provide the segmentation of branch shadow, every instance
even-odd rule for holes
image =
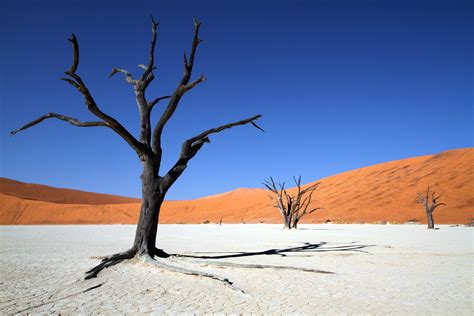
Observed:
[[[234,258],[267,255],[278,255],[284,257],[288,256],[288,254],[301,253],[330,252],[353,251],[358,252],[369,253],[363,249],[374,245],[360,245],[353,242],[342,244],[328,244],[327,242],[313,243],[306,242],[301,246],[283,248],[279,249],[275,248],[262,251],[248,252],[194,252],[195,254],[199,253],[202,254],[211,253],[213,254],[226,253],[221,255],[196,255],[174,254],[172,256],[201,259],[219,259]]]
[[[298,230],[303,230],[320,231],[327,231],[331,230],[329,231],[342,230],[347,230],[349,229],[339,228],[311,228],[299,227]]]

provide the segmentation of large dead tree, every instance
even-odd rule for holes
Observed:
[[[54,113],[48,113],[11,132],[12,135],[36,125],[47,119],[53,118],[61,120],[78,127],[102,127],[109,128],[122,138],[136,153],[143,167],[143,171],[141,175],[142,187],[142,204],[134,241],[130,250],[107,257],[98,265],[86,273],[86,279],[94,277],[103,269],[137,256],[150,263],[153,258],[165,258],[169,256],[166,252],[156,247],[157,228],[161,206],[169,189],[181,175],[187,167],[190,160],[197,154],[204,144],[210,142],[209,136],[233,127],[247,124],[251,124],[261,130],[254,122],[262,116],[258,115],[206,130],[199,134],[184,141],[178,158],[173,166],[162,174],[160,170],[163,152],[161,143],[162,135],[165,126],[175,112],[183,96],[198,85],[206,80],[203,74],[195,80],[191,80],[197,48],[202,41],[199,37],[201,23],[194,19],[194,33],[189,57],[185,51],[183,74],[176,88],[171,95],[149,99],[146,93],[149,86],[154,79],[155,63],[155,49],[158,23],[152,18],[152,32],[148,64],[139,66],[143,71],[137,79],[129,71],[119,68],[113,68],[110,77],[118,74],[123,76],[127,83],[131,85],[135,94],[140,120],[140,128],[139,137],[135,138],[118,120],[103,111],[96,102],[81,76],[77,72],[79,64],[79,45],[76,37],[73,33],[69,39],[72,44],[73,52],[73,62],[62,79],[78,90],[83,97],[88,110],[99,119],[98,121],[84,122],[65,115]],[[153,109],[161,102],[166,100],[167,104],[161,116],[153,128],[150,117]],[[179,268],[163,263],[161,267],[184,273],[219,278],[209,274]],[[219,279],[230,284],[227,279]]]
[[[430,194],[430,189],[428,186],[426,193],[427,194],[418,193],[418,197],[417,201],[419,204],[423,204],[425,208],[425,213],[427,217],[427,228],[430,229],[434,229],[434,226],[433,213],[436,208],[443,205],[447,205],[444,203],[439,203],[438,200],[441,196],[441,195],[436,196],[436,195],[435,191]]]
[[[272,177],[263,183],[265,187],[273,193],[270,197],[275,201],[275,206],[279,211],[282,216],[284,225],[284,229],[297,229],[298,224],[302,217],[306,215],[314,212],[320,209],[319,207],[314,208],[310,208],[314,191],[315,191],[321,183],[316,183],[307,187],[302,190],[301,183],[301,176],[298,178],[293,178],[296,185],[296,193],[292,195],[289,194],[285,188],[285,182],[276,184]]]

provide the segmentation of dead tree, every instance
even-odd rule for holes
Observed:
[[[265,180],[264,185],[267,189],[275,194],[270,196],[275,202],[275,206],[279,211],[282,216],[283,221],[284,225],[284,229],[291,229],[291,212],[290,212],[292,201],[291,197],[286,194],[285,186],[285,182],[276,184],[271,176],[269,180]]]
[[[296,185],[296,194],[290,195],[285,188],[285,182],[276,184],[272,177],[263,183],[265,187],[274,194],[270,196],[275,202],[275,206],[279,211],[282,216],[284,225],[284,229],[297,229],[298,224],[302,217],[306,215],[314,212],[320,209],[319,207],[314,208],[310,208],[314,191],[317,189],[320,183],[313,184],[304,189],[301,188],[301,176],[298,178],[293,178]]]
[[[94,277],[102,270],[119,263],[124,260],[133,258],[137,256],[148,262],[152,262],[154,258],[166,258],[170,255],[156,247],[157,227],[159,221],[160,209],[166,194],[170,188],[182,174],[187,167],[190,160],[197,154],[204,144],[210,142],[209,136],[233,127],[247,124],[251,124],[261,130],[254,122],[261,117],[261,114],[206,130],[199,134],[184,141],[178,158],[173,166],[162,174],[160,170],[163,150],[161,141],[164,128],[175,112],[183,96],[198,85],[206,80],[205,75],[200,75],[196,80],[191,80],[197,48],[202,41],[199,37],[201,23],[194,19],[194,33],[189,57],[185,52],[183,72],[181,79],[172,94],[151,99],[146,96],[147,89],[154,79],[155,63],[155,49],[158,23],[151,17],[152,33],[147,65],[138,65],[143,71],[137,79],[129,71],[119,68],[113,68],[109,78],[117,74],[122,75],[127,83],[131,85],[135,94],[140,118],[140,130],[138,139],[134,136],[115,118],[101,110],[81,77],[77,72],[79,64],[79,45],[76,37],[73,33],[69,39],[72,44],[73,54],[73,62],[62,79],[76,89],[84,98],[85,104],[88,110],[100,120],[96,121],[83,122],[71,117],[55,113],[48,113],[11,132],[12,135],[38,124],[47,119],[53,118],[61,120],[78,127],[102,127],[109,128],[121,137],[136,153],[143,167],[141,176],[142,186],[142,203],[134,241],[132,246],[129,250],[107,257],[99,265],[86,272],[86,279]],[[167,104],[163,113],[153,128],[150,117],[152,111],[160,102],[166,100]],[[163,263],[162,268],[184,273],[215,278],[220,278],[212,275],[176,267]],[[219,279],[230,284],[227,279]]]
[[[309,214],[321,209],[320,207],[310,208],[310,205],[312,201],[312,196],[315,190],[319,187],[320,183],[316,183],[304,189],[301,189],[301,177],[300,175],[298,179],[294,178],[295,183],[297,186],[297,192],[295,201],[294,205],[293,216],[292,221],[293,219],[293,228],[296,229],[299,222],[301,218],[307,214]]]
[[[427,228],[430,229],[434,229],[433,213],[436,208],[443,205],[447,205],[444,203],[438,203],[438,199],[442,196],[441,195],[437,196],[435,192],[430,193],[430,188],[428,187],[425,196],[421,193],[418,194],[418,198],[417,201],[419,204],[423,204],[425,208],[425,213],[427,217]]]

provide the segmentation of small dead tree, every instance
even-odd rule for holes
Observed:
[[[443,205],[447,205],[444,203],[438,203],[438,199],[442,196],[441,195],[437,196],[435,192],[430,193],[430,188],[428,187],[425,195],[421,193],[418,193],[418,197],[417,202],[424,205],[427,218],[427,228],[430,229],[434,229],[433,213],[436,208]]]
[[[210,136],[236,126],[250,124],[263,131],[255,122],[262,116],[258,115],[209,129],[183,142],[181,152],[174,165],[168,170],[161,172],[162,151],[162,134],[165,126],[175,112],[182,98],[195,87],[206,80],[203,74],[193,81],[191,79],[197,48],[202,41],[199,37],[201,23],[194,19],[194,34],[189,55],[184,54],[183,73],[178,85],[170,95],[149,99],[146,95],[147,89],[155,78],[155,48],[158,23],[151,17],[151,42],[146,65],[141,64],[137,66],[143,70],[141,74],[137,79],[127,70],[119,68],[113,68],[109,77],[119,74],[123,75],[126,82],[131,85],[138,105],[140,130],[138,138],[131,134],[119,121],[103,111],[96,102],[82,77],[78,74],[79,58],[79,45],[76,37],[73,33],[69,39],[73,49],[73,62],[62,79],[73,87],[84,97],[85,105],[90,112],[100,120],[86,123],[65,115],[54,113],[48,113],[11,132],[12,136],[51,118],[58,119],[78,127],[103,127],[111,130],[117,134],[136,152],[137,156],[143,167],[141,176],[142,186],[142,204],[134,241],[130,249],[107,257],[98,265],[86,272],[86,279],[96,277],[100,271],[128,259],[139,257],[145,262],[154,263],[162,268],[179,272],[213,278],[232,285],[230,281],[210,274],[174,266],[159,260],[171,256],[164,251],[156,247],[157,228],[159,220],[160,210],[166,194],[170,188],[182,174],[187,167],[189,162],[201,149],[205,143],[210,143]],[[167,104],[162,114],[153,128],[151,118],[152,111],[161,102],[167,100]]]
[[[301,187],[301,175],[299,178],[293,177],[296,187],[296,192],[294,195],[290,195],[285,188],[285,182],[276,184],[272,177],[263,183],[265,187],[274,194],[270,196],[275,202],[275,206],[279,211],[282,216],[284,225],[284,229],[297,229],[298,224],[302,217],[306,215],[314,212],[320,209],[319,207],[314,208],[310,208],[314,191],[319,187],[320,183],[316,183],[303,189]]]

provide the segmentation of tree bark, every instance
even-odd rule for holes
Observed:
[[[298,219],[296,218],[294,218],[293,224],[293,228],[296,229],[297,229],[298,223]]]
[[[284,230],[291,229],[291,223],[288,217],[287,217],[283,215],[284,226]]]
[[[434,229],[434,222],[432,212],[431,212],[428,210],[426,210],[427,219],[428,223],[427,222],[428,226],[427,228],[430,229]]]
[[[156,245],[157,228],[160,211],[166,192],[163,192],[161,185],[161,180],[154,167],[152,161],[146,160],[144,164],[143,172],[141,176],[142,186],[142,204],[139,219],[137,226],[135,238],[132,249],[136,251],[138,255],[148,254],[152,257],[158,255]]]

